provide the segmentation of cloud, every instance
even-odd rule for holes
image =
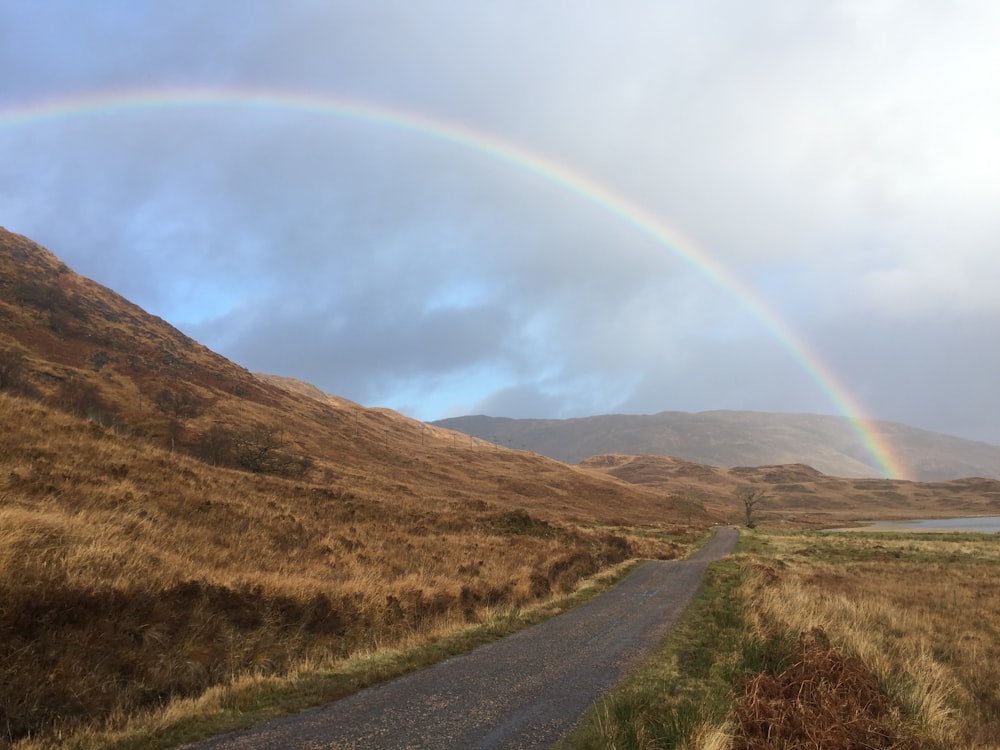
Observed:
[[[602,2],[469,4],[450,1],[349,3],[308,1],[88,5],[48,0],[0,6],[0,113],[53,98],[122,90],[217,86],[352,97],[441,118],[528,148],[590,176],[678,229],[684,246],[669,248],[600,205],[507,161],[388,125],[264,108],[126,109],[0,128],[0,223],[40,241],[77,269],[122,293],[251,369],[296,376],[363,403],[389,405],[428,420],[464,409],[519,416],[573,416],[608,411],[732,408],[828,412],[835,408],[820,386],[753,313],[697,267],[708,256],[730,272],[818,353],[871,414],[1000,442],[1000,412],[990,384],[998,366],[987,343],[1000,322],[996,298],[1000,152],[994,147],[997,5],[969,0],[949,4],[882,2],[638,2],[625,9]]]

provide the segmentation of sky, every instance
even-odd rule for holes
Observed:
[[[40,242],[78,272],[103,283],[249,370],[298,377],[338,396],[427,420],[467,414],[537,418],[728,409],[869,416],[1000,445],[1000,140],[1000,5],[990,0],[696,0],[462,2],[458,0],[160,0],[0,0],[0,225]]]

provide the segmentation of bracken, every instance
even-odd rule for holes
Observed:
[[[736,710],[737,738],[733,745],[734,750],[749,750],[783,748],[853,748],[902,750],[916,747],[911,741],[896,735],[892,718],[893,707],[872,673],[857,659],[846,656],[831,648],[825,632],[817,627],[800,638],[800,659],[778,675],[760,673],[747,683],[745,693]]]

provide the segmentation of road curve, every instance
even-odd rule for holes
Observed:
[[[315,709],[271,721],[248,730],[221,736],[190,747],[199,750],[284,750],[290,748],[339,748],[357,750],[415,748],[449,749],[524,748],[549,747],[572,728],[586,708],[652,651],[694,597],[709,563],[732,552],[739,535],[735,528],[720,528],[704,547],[687,560],[646,562],[610,590],[587,603],[516,634],[457,657]]]

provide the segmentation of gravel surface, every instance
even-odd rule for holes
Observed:
[[[317,748],[386,749],[416,748],[470,750],[477,748],[540,748],[549,747],[572,728],[587,707],[652,652],[692,599],[710,562],[731,552],[739,536],[736,528],[720,528],[704,548],[687,560],[645,563],[607,592],[585,604],[514,635],[425,669],[313,710],[274,720],[249,730],[222,736],[191,747],[206,750]]]

